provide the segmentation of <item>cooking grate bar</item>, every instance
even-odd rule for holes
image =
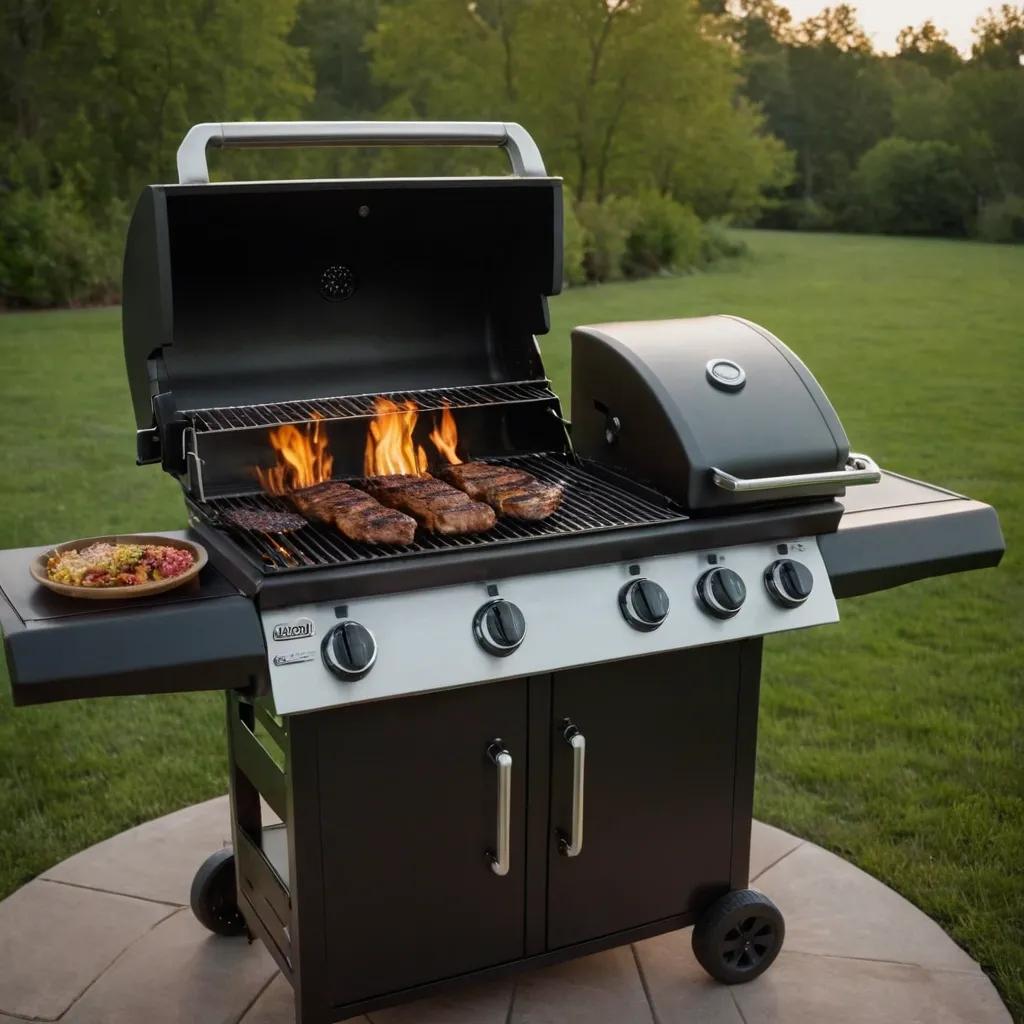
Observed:
[[[529,455],[488,461],[499,462],[526,470],[543,482],[560,484],[565,490],[561,507],[545,521],[531,523],[502,519],[487,533],[445,537],[418,530],[413,544],[404,549],[355,543],[329,526],[314,523],[288,533],[271,535],[232,527],[220,518],[220,512],[233,509],[293,511],[284,499],[263,493],[213,499],[194,507],[207,522],[229,534],[247,559],[268,573],[380,561],[428,553],[612,529],[672,522],[685,518],[675,507],[659,506],[597,476],[557,455]]]
[[[198,433],[206,433],[264,428],[287,424],[306,423],[321,419],[332,421],[375,416],[375,399],[384,398],[399,404],[412,400],[420,411],[437,411],[447,406],[460,409],[493,405],[556,400],[549,381],[544,380],[423,390],[335,397],[256,405],[187,410],[183,414]]]

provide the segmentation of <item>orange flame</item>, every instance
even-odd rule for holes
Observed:
[[[412,434],[418,418],[418,410],[415,402],[410,400],[401,404],[379,397],[374,400],[376,416],[369,426],[364,455],[364,472],[365,476],[397,475],[417,475],[427,472],[427,457],[424,448],[414,444]]]
[[[283,494],[290,490],[311,486],[331,479],[333,459],[329,451],[326,430],[321,431],[320,416],[317,421],[301,430],[292,424],[284,425],[271,431],[268,438],[276,453],[277,464],[267,471],[257,467],[255,471],[262,487],[273,494]]]
[[[430,439],[441,454],[447,459],[450,464],[458,464],[462,463],[456,452],[458,441],[457,429],[449,406],[445,405],[443,409],[440,426],[436,426],[429,436]]]

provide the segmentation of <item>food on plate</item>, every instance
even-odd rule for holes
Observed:
[[[386,545],[407,546],[413,542],[416,526],[416,520],[391,508],[387,508],[369,494],[340,481],[330,481],[290,492],[288,496],[299,511],[305,516],[334,526],[348,538],[364,543]]]
[[[440,471],[443,477],[475,500],[485,502],[503,516],[524,521],[537,521],[545,519],[558,509],[563,499],[563,489],[556,485],[542,483],[527,472],[511,467],[476,461],[451,465]]]
[[[68,550],[56,553],[47,559],[47,575],[50,580],[65,585],[87,587],[109,587],[132,586],[177,577],[189,570],[194,564],[194,556],[189,550],[165,545],[145,545],[99,542],[79,550]]]
[[[280,533],[293,531],[309,525],[303,516],[296,513],[274,509],[243,509],[229,509],[222,512],[222,518],[230,524],[243,529],[272,533]]]
[[[489,505],[474,501],[462,491],[428,475],[409,475],[369,476],[362,485],[383,504],[411,515],[428,531],[448,536],[480,532],[490,529],[496,522],[494,512]]]

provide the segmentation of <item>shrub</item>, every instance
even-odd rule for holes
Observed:
[[[919,142],[893,137],[884,139],[861,157],[852,180],[851,224],[863,230],[896,234],[964,236],[973,211],[973,195],[960,152],[955,146],[934,139]]]
[[[635,208],[635,218],[627,238],[621,264],[623,275],[631,278],[647,276],[665,271],[682,271],[698,265],[701,255],[701,224],[693,209],[657,192],[647,192],[638,197]]]
[[[99,224],[89,215],[71,187],[63,186],[38,195],[26,187],[0,192],[0,305],[11,307],[42,307],[76,305],[115,300],[118,296],[125,221],[123,208],[118,204]]]
[[[599,282],[616,280],[622,278],[622,264],[626,251],[627,242],[637,219],[637,205],[635,200],[622,197],[611,197],[600,203],[588,200],[577,204],[576,213],[584,230],[586,250],[583,263],[588,280]]]
[[[702,227],[700,241],[700,267],[706,267],[720,260],[741,258],[749,255],[749,248],[744,241],[728,233],[727,226],[723,221],[717,220],[707,221]]]
[[[571,191],[567,186],[563,186],[564,220],[563,236],[564,242],[564,262],[563,273],[564,283],[568,285],[578,285],[586,283],[587,276],[584,264],[586,249],[586,234],[575,211],[575,205]]]
[[[759,222],[760,227],[784,230],[809,231],[830,231],[836,227],[834,213],[825,205],[810,197],[796,197],[782,200],[774,204],[766,210]]]
[[[1024,198],[1012,195],[999,201],[986,204],[978,218],[977,235],[983,241],[997,243],[1024,243]]]

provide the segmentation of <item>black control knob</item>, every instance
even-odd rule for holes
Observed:
[[[648,632],[657,629],[665,620],[669,611],[669,599],[664,589],[656,583],[646,578],[640,578],[627,583],[619,592],[619,605],[623,615],[629,625],[640,631]]]
[[[769,594],[776,603],[788,608],[797,607],[806,601],[813,588],[813,576],[809,568],[802,563],[789,559],[780,559],[775,561],[765,570],[764,581]]]
[[[342,620],[325,635],[321,648],[322,658],[325,665],[335,676],[346,681],[354,681],[362,678],[370,671],[376,659],[377,647],[375,639],[370,631],[364,626],[354,620]]]
[[[526,634],[526,621],[520,609],[510,602],[502,599],[495,599],[482,606],[474,616],[473,627],[475,637],[480,646],[488,653],[498,657],[510,656],[522,644]]]
[[[746,599],[746,587],[738,573],[731,569],[719,566],[704,573],[696,583],[696,596],[703,609],[719,619],[730,618],[737,614]]]

